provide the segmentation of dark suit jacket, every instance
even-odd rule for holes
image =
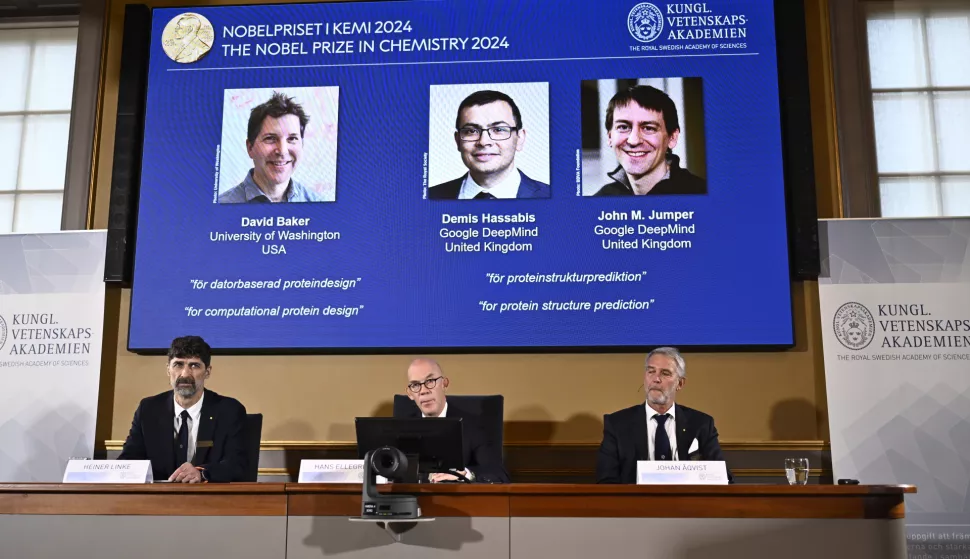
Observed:
[[[598,483],[615,483],[632,484],[636,483],[637,460],[649,460],[645,404],[636,405],[604,416],[604,433],[597,460],[596,475]],[[694,459],[714,461],[724,461],[718,439],[718,434],[712,417],[699,411],[683,406],[675,404],[676,434],[678,459],[682,461]],[[698,450],[692,455],[687,454],[694,439],[698,441]]]
[[[520,199],[529,198],[549,198],[551,195],[550,185],[531,179],[520,170],[519,171],[521,179],[516,198]],[[463,183],[468,174],[467,173],[461,177],[435,186],[429,189],[428,194],[428,199],[458,199],[459,194]]]
[[[247,460],[245,449],[245,407],[236,400],[206,389],[201,412],[197,440],[197,448],[192,463],[197,466],[204,467],[209,481],[216,482],[243,481]],[[153,475],[155,480],[167,480],[180,464],[175,464],[174,399],[172,390],[142,400],[135,412],[130,431],[118,460],[151,460]]]
[[[474,473],[476,482],[510,483],[510,479],[502,460],[502,450],[488,440],[477,417],[457,408],[453,404],[448,406],[447,417],[452,418],[458,418],[462,419],[463,456],[466,468]],[[416,405],[409,409],[406,417],[422,418],[420,410]]]

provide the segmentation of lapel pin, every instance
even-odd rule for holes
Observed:
[[[211,416],[210,415],[209,420],[213,420],[213,417]]]

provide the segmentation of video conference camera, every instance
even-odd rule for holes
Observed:
[[[380,475],[392,481],[403,481],[408,474],[409,466],[407,456],[395,447],[384,446],[367,452],[364,459],[364,473],[361,517],[366,518],[380,518],[397,519],[416,518],[421,517],[416,495],[382,494],[378,492],[376,477]]]

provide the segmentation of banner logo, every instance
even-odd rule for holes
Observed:
[[[173,18],[165,27],[162,34],[162,42],[163,50],[169,58],[178,63],[184,64],[193,63],[204,57],[211,49],[214,43],[214,29],[208,19],[197,13],[187,12]]]
[[[664,24],[664,19],[661,10],[651,3],[640,3],[633,7],[629,13],[627,23],[630,34],[638,41],[646,43],[652,42],[659,37],[663,30]]]
[[[0,315],[0,349],[3,349],[7,336],[7,326],[4,318]]]
[[[854,302],[849,302],[842,305],[835,314],[833,322],[834,331],[839,342],[845,347],[852,350],[860,350],[865,348],[874,340],[875,330],[875,324],[873,316],[864,305]]]

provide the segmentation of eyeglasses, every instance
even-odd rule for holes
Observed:
[[[459,138],[463,141],[476,141],[480,139],[483,131],[487,131],[489,137],[493,140],[504,140],[509,139],[514,131],[518,130],[518,127],[504,126],[496,126],[483,129],[475,127],[463,127],[458,129]]]
[[[422,386],[427,388],[430,390],[435,388],[437,381],[445,377],[438,376],[440,377],[431,378],[424,381],[413,381],[408,384],[407,387],[408,390],[413,393],[417,393],[421,391]]]

